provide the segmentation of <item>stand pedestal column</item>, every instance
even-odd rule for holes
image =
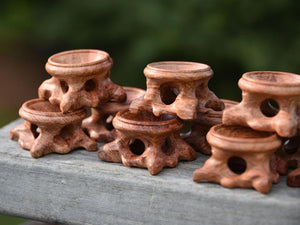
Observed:
[[[214,111],[210,110],[206,113],[198,114],[196,119],[191,121],[192,125],[191,126],[191,132],[186,135],[184,133],[182,136],[184,140],[188,143],[196,150],[204,154],[211,154],[211,147],[207,141],[206,136],[211,127],[215,125],[220,124],[222,123],[222,119],[223,111]],[[225,99],[221,99],[225,106],[225,109],[229,108],[239,103],[237,102]]]
[[[236,187],[249,188],[253,187],[260,192],[264,193],[268,193],[273,182],[278,182],[279,176],[275,169],[271,168],[271,159],[276,149],[278,149],[281,144],[280,139],[274,134],[266,132],[258,132],[246,127],[232,126],[216,125],[208,132],[207,139],[212,148],[212,156],[207,160],[202,168],[194,171],[193,178],[195,182],[207,181],[219,183],[223,186],[231,188]]]
[[[97,50],[73,50],[59,53],[52,56],[48,59],[46,66],[47,72],[53,77],[43,82],[39,88],[39,97],[43,99],[48,100],[53,104],[57,104],[60,106],[60,110],[64,113],[85,107],[96,107],[100,104],[113,100],[122,102],[126,100],[126,94],[123,88],[113,83],[110,79],[110,70],[112,66],[112,60],[107,52]]]
[[[239,81],[239,86],[242,90],[243,97],[241,103],[224,111],[223,116],[223,123],[227,125],[234,125],[247,126],[253,129],[261,131],[275,132],[282,137],[292,137],[296,135],[298,129],[300,129],[300,75],[290,73],[269,71],[246,72]]]
[[[87,118],[83,121],[82,127],[88,132],[90,137],[95,140],[99,142],[109,142],[113,141],[116,137],[116,132],[112,125],[112,121],[117,112],[122,111],[129,108],[130,103],[135,99],[142,97],[145,93],[145,91],[141,89],[130,87],[124,87],[127,96],[126,101],[122,103],[118,102],[110,102],[102,104],[95,108],[91,108],[91,116]]]
[[[84,133],[81,127],[81,122],[86,116],[86,111],[82,109],[63,114],[57,105],[53,105],[47,101],[39,99],[34,99],[24,103],[19,112],[20,116],[26,121],[10,131],[10,139],[17,139],[20,147],[30,150],[31,155],[35,158],[54,152],[63,154],[67,153],[76,148],[82,147],[89,151],[93,151],[97,149],[97,144]]]
[[[207,85],[209,80],[213,75],[213,71],[208,65],[199,63],[174,61],[168,61],[164,62],[149,63],[144,71],[144,73],[147,79],[147,89],[144,98],[133,101],[129,108],[133,112],[148,110],[146,111],[152,111],[155,116],[159,116],[163,114],[173,114],[184,120],[192,120],[197,118],[197,113],[202,110],[206,111],[209,110],[220,111],[224,109],[224,104],[216,97],[214,93],[209,90]]]
[[[132,167],[131,166],[147,168],[152,175],[156,174],[161,171],[165,167],[175,167],[180,160],[192,160],[196,159],[196,152],[184,141],[180,138],[179,131],[182,126],[182,122],[175,117],[166,115],[156,117],[147,111],[136,114],[131,113],[127,110],[117,113],[113,121],[117,134],[116,140],[101,147],[100,148],[98,154],[99,158],[105,161],[117,162],[121,162],[126,166]]]
[[[298,130],[298,133],[295,137],[283,140],[283,145],[276,152],[276,163],[277,171],[282,175],[288,175],[287,178],[287,185],[294,187],[300,187],[300,130]],[[289,173],[288,172],[289,169],[293,169],[293,171]]]

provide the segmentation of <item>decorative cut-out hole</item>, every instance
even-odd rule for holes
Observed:
[[[292,154],[296,153],[298,149],[300,144],[299,142],[300,142],[298,138],[300,137],[294,137],[292,138],[286,139],[283,144],[284,151],[288,154]]]
[[[89,131],[87,129],[83,129],[83,131],[89,138],[90,136]]]
[[[168,140],[164,140],[162,143],[161,148],[162,152],[168,155],[171,153],[171,149],[169,143],[168,145]]]
[[[169,105],[173,103],[176,99],[179,93],[179,89],[175,86],[171,84],[164,84],[160,86],[160,93],[161,99],[164,104]]]
[[[273,99],[267,99],[265,100],[261,103],[260,108],[261,112],[267,117],[273,117],[278,113],[279,109],[279,104]]]
[[[105,125],[106,129],[110,131],[114,129],[112,122],[114,117],[111,115],[110,115],[106,117],[105,121]]]
[[[163,114],[159,117],[161,121],[165,121],[175,119],[176,117],[176,116],[169,114]]]
[[[66,84],[68,83],[64,81],[60,81],[60,85],[63,93],[64,93],[68,92],[69,88],[68,84]]]
[[[85,91],[89,92],[93,91],[96,87],[96,84],[94,80],[90,79],[91,80],[86,81],[85,86],[84,84]]]
[[[133,154],[137,155],[141,155],[143,154],[145,150],[145,146],[143,142],[142,141],[138,139],[134,139],[133,141],[132,139],[129,145],[130,150]]]
[[[192,121],[184,121],[183,127],[182,127],[180,131],[180,135],[183,139],[184,138],[190,135],[192,131],[192,127],[193,123]]]
[[[31,124],[31,131],[34,137],[37,138],[38,138],[40,134],[40,130],[38,126],[34,124]]]
[[[63,128],[61,131],[59,136],[63,138],[64,140],[69,141],[71,140],[73,131],[74,127],[73,129],[73,125],[68,125],[64,127]]]
[[[230,158],[229,157],[227,164],[231,171],[237,174],[241,174],[244,173],[247,167],[246,161],[243,158],[234,156]]]

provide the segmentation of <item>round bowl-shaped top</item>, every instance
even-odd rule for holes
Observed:
[[[177,117],[170,115],[164,114],[158,117],[154,116],[151,112],[145,111],[140,111],[137,113],[132,113],[127,109],[117,113],[117,114],[113,121],[113,124],[116,129],[135,132],[142,133],[146,133],[154,135],[159,135],[163,133],[171,133],[175,131],[179,131],[183,124]]]
[[[245,73],[239,81],[239,85],[241,89],[250,91],[255,92],[276,95],[300,95],[300,75],[295,74],[291,73],[274,71],[253,71]]]
[[[107,52],[99,50],[91,49],[80,49],[78,50],[73,50],[61,52],[53,55],[49,58],[46,64],[46,68],[47,72],[53,76],[78,76],[82,75],[83,76],[96,74],[101,72],[106,71],[111,68],[112,64],[112,60]]]
[[[230,126],[219,124],[211,128],[207,135],[207,139],[209,143],[213,146],[219,147],[224,150],[240,152],[254,152],[269,151],[273,151],[279,148],[281,144],[281,142],[277,135],[274,133],[258,131],[252,129],[248,127],[236,126]]]
[[[147,65],[144,71],[146,77],[151,78],[158,79],[181,80],[190,81],[197,80],[205,78],[210,78],[213,74],[213,72],[209,65],[194,62],[174,61],[163,61],[161,62],[157,62],[151,63]]]
[[[52,104],[48,101],[41,99],[33,99],[28,101],[23,104],[19,111],[20,116],[24,119],[28,121],[37,125],[42,124],[67,124],[71,123],[75,121],[81,120],[86,117],[86,111],[83,109],[81,109],[74,111],[66,113],[62,113],[60,110],[59,105],[56,105]]]
[[[97,64],[102,62],[108,60],[109,56],[110,55],[106,52],[100,50],[86,49],[82,49],[78,50],[73,50],[61,52],[53,55],[48,59],[48,63],[52,64],[53,65],[64,67],[80,67]]]

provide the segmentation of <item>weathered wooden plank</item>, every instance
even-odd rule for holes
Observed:
[[[28,152],[20,149],[17,143],[9,140],[9,130],[22,120],[17,120],[0,130],[0,213],[28,218],[41,221],[66,223],[67,224],[183,224],[261,224],[300,224],[300,189],[287,187],[285,183],[285,177],[282,177],[280,183],[272,187],[270,194],[264,195],[252,189],[227,189],[215,184],[205,183],[198,184],[192,181],[192,174],[195,169],[200,168],[207,157],[200,155],[195,162],[182,162],[175,168],[167,168],[157,175],[152,177],[145,169],[123,167],[123,165],[103,162],[97,158],[97,152],[87,152],[83,150],[77,150],[67,155],[52,154],[38,159],[33,159]]]

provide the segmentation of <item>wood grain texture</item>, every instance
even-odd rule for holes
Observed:
[[[196,119],[198,112],[206,112],[209,110],[216,111],[220,111],[224,109],[224,105],[208,87],[209,79],[213,76],[213,72],[209,65],[193,62],[169,61],[152,63],[148,64],[144,70],[144,73],[147,79],[147,89],[144,98],[133,101],[130,106],[130,110],[133,112],[141,111],[145,110],[152,111],[155,116],[159,116],[163,114],[173,114],[184,120],[191,120]]]
[[[132,87],[123,87],[126,93],[126,101],[124,102],[109,101],[109,102],[102,104],[95,108],[91,108],[91,116],[83,120],[82,126],[88,133],[91,138],[99,142],[110,142],[116,139],[116,132],[112,125],[112,121],[115,116],[117,112],[128,109],[130,104],[134,99],[142,97],[145,93],[145,91],[141,89]]]
[[[97,148],[97,143],[85,134],[81,126],[82,120],[86,117],[87,113],[84,109],[79,109],[72,112],[64,113],[60,112],[59,105],[53,105],[48,101],[41,99],[34,99],[28,101],[23,104],[19,111],[20,116],[26,121],[22,124],[17,126],[10,131],[10,138],[13,140],[18,140],[19,145],[24,149],[30,150],[32,157],[37,158],[41,157],[41,156],[55,152],[56,153],[65,154],[76,148],[82,147],[89,151],[95,151]]]
[[[110,79],[110,71],[113,61],[108,53],[100,50],[86,49],[81,49],[77,50],[72,50],[58,53],[51,56],[46,64],[46,71],[53,77],[43,82],[39,88],[39,98],[48,100],[53,104],[59,104],[61,111],[65,113],[71,111],[85,107],[97,107],[100,103],[104,103],[112,100],[121,101],[121,102],[126,100],[126,94],[124,89],[118,85],[114,84]]]
[[[253,130],[247,127],[233,126],[228,126],[220,124],[212,127],[207,135],[207,140],[212,148],[212,155],[205,163],[203,167],[197,170],[193,174],[194,182],[207,181],[218,183],[226,187],[231,188],[239,187],[246,188],[255,188],[256,190],[265,194],[269,193],[272,183],[277,183],[279,180],[279,175],[274,167],[271,167],[271,160],[274,153],[281,145],[281,141],[275,133],[261,132]]]
[[[223,111],[225,110],[217,111],[209,110],[206,112],[202,113],[198,113],[196,120],[192,120],[191,131],[186,135],[182,135],[185,141],[191,145],[195,150],[201,152],[201,153],[210,155],[211,153],[211,147],[207,141],[206,136],[211,127],[215,125],[220,124],[222,123],[222,119]],[[238,104],[238,102],[230,100],[224,99],[220,99],[224,103],[225,107],[224,109],[229,108],[237,104]]]
[[[179,161],[190,161],[196,159],[197,155],[193,148],[184,141],[180,136],[179,132],[182,126],[182,121],[176,117],[168,115],[163,115],[159,117],[155,117],[151,112],[147,112],[131,113],[128,109],[118,112],[113,121],[113,124],[116,130],[116,139],[112,142],[100,147],[98,154],[99,158],[106,161],[123,163],[125,166],[147,168],[150,174],[154,175],[160,172],[165,167],[175,167]]]
[[[222,119],[224,124],[229,125],[234,125],[247,126],[253,129],[261,131],[275,132],[282,137],[294,137],[297,133],[297,129],[300,129],[300,75],[285,72],[267,71],[254,71],[252,72],[245,73],[239,81],[239,86],[242,90],[242,101],[236,106],[224,110],[223,117]],[[272,100],[278,104],[278,109],[272,113],[272,105],[269,104]],[[269,110],[265,110],[269,105]]]
[[[89,152],[82,150],[76,150],[67,155],[51,154],[38,159],[33,159],[28,152],[21,149],[16,142],[9,140],[9,130],[22,122],[22,119],[0,129],[0,213],[28,218],[41,221],[56,222],[78,225],[87,224],[173,224],[183,225],[213,224],[274,225],[298,225],[300,220],[300,188],[289,188],[285,183],[285,177],[282,177],[279,183],[273,186],[271,191],[268,195],[264,195],[254,190],[248,189],[228,189],[216,184],[206,183],[195,183],[192,179],[192,174],[194,170],[202,166],[207,157],[199,154],[199,158],[192,162],[180,162],[176,168],[165,169],[156,176],[150,176],[147,170],[138,168],[127,168],[121,164],[107,163],[98,159],[96,152]]]

